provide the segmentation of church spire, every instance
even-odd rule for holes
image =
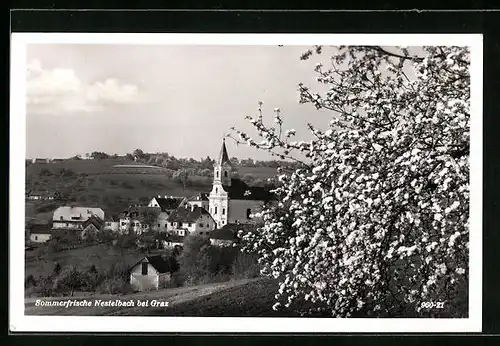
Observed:
[[[217,163],[217,165],[221,166],[225,163],[226,163],[230,164],[230,160],[229,157],[225,143],[225,138],[223,138],[222,144],[219,156]]]

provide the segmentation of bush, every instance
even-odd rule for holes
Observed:
[[[73,266],[72,268],[63,270],[55,279],[53,283],[53,291],[59,293],[63,295],[68,295],[72,296],[76,290],[82,290],[86,285],[86,278],[84,274],[78,271],[76,267]]]
[[[99,288],[99,293],[114,294],[123,294],[132,293],[133,290],[128,281],[116,276],[105,279],[100,285]]]
[[[236,257],[231,267],[232,277],[236,279],[245,278],[254,278],[260,276],[260,267],[258,263],[258,255],[245,253],[240,252]]]
[[[29,274],[25,279],[25,287],[26,289],[32,287],[36,287],[37,285],[37,284],[36,280],[32,274]]]
[[[211,245],[206,238],[198,236],[187,236],[184,242],[184,247],[182,252],[179,256],[179,264],[181,273],[185,276],[185,283],[188,285],[211,282],[227,280],[231,274],[233,263],[238,254],[238,249],[231,247],[219,247]]]

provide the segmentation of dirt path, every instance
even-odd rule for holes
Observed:
[[[147,315],[148,308],[155,308],[152,305],[153,301],[166,303],[170,306],[210,294],[228,288],[243,285],[259,279],[247,279],[200,285],[196,286],[175,288],[149,292],[141,292],[128,295],[109,295],[99,294],[91,296],[67,297],[25,298],[25,315],[66,315],[89,316],[122,315]],[[37,300],[45,302],[54,301],[58,301],[75,300],[80,302],[85,301],[93,304],[91,306],[73,306],[69,307],[59,306],[34,306]],[[134,306],[129,307],[105,306],[95,307],[97,300],[104,302],[110,301],[133,302]],[[148,302],[148,307],[138,306],[137,301]]]

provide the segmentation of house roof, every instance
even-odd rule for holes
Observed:
[[[232,178],[231,181],[231,185],[223,185],[224,191],[228,192],[228,196],[230,199],[249,200],[253,200],[268,201],[273,198],[272,194],[263,187],[255,186],[250,186],[248,185],[240,179]]]
[[[209,200],[208,195],[208,193],[199,193],[199,194],[192,196],[188,198],[188,201],[207,201]]]
[[[154,197],[160,207],[162,211],[172,210],[177,208],[180,204],[184,198],[182,197],[169,197],[165,198],[161,197]]]
[[[225,163],[231,165],[231,164],[227,150],[225,143],[225,139],[224,138],[222,144],[218,159],[216,162],[216,165],[221,165]]]
[[[89,226],[90,224],[94,225],[97,229],[100,229],[103,225],[103,221],[99,218],[93,215],[92,216],[83,222],[83,227],[85,228]]]
[[[217,229],[210,232],[210,239],[227,240],[231,240],[236,241],[238,238],[235,231],[228,229]]]
[[[81,215],[82,219],[85,220],[92,215],[98,216],[100,218],[104,218],[104,211],[100,208],[90,207],[62,206],[54,211],[54,217],[56,221],[62,216],[64,220],[71,220],[72,217],[77,217]]]
[[[173,211],[171,215],[168,217],[168,221],[173,222],[196,222],[202,215],[206,215],[210,216],[210,213],[205,209],[195,205],[192,209],[189,205],[188,207],[180,207]]]
[[[163,273],[170,272],[171,268],[169,262],[166,260],[160,255],[157,255],[153,256],[147,256],[142,259],[132,266],[131,268],[135,267],[137,265],[142,262],[146,259],[159,273]]]
[[[133,206],[126,210],[122,213],[122,217],[128,217],[126,216],[133,218],[142,218],[146,212],[154,211],[158,211],[162,208],[143,206]]]
[[[32,224],[30,228],[30,233],[33,234],[52,234],[51,227],[51,225],[49,224]]]

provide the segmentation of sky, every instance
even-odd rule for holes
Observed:
[[[310,104],[299,104],[297,87],[300,82],[320,90],[313,70],[318,58],[302,61],[299,56],[310,47],[302,46],[151,46],[95,44],[30,44],[27,48],[27,85],[26,154],[28,158],[40,157],[61,158],[98,151],[121,155],[139,148],[146,152],[167,152],[173,156],[198,158],[217,157],[223,136],[232,126],[255,135],[245,116],[256,116],[259,101],[263,102],[264,119],[272,122],[275,108],[280,108],[286,127],[297,129],[297,139],[308,139],[307,121],[325,129],[331,117],[331,113],[318,111]],[[268,159],[270,155],[244,145],[238,145],[226,140],[230,157]]]

